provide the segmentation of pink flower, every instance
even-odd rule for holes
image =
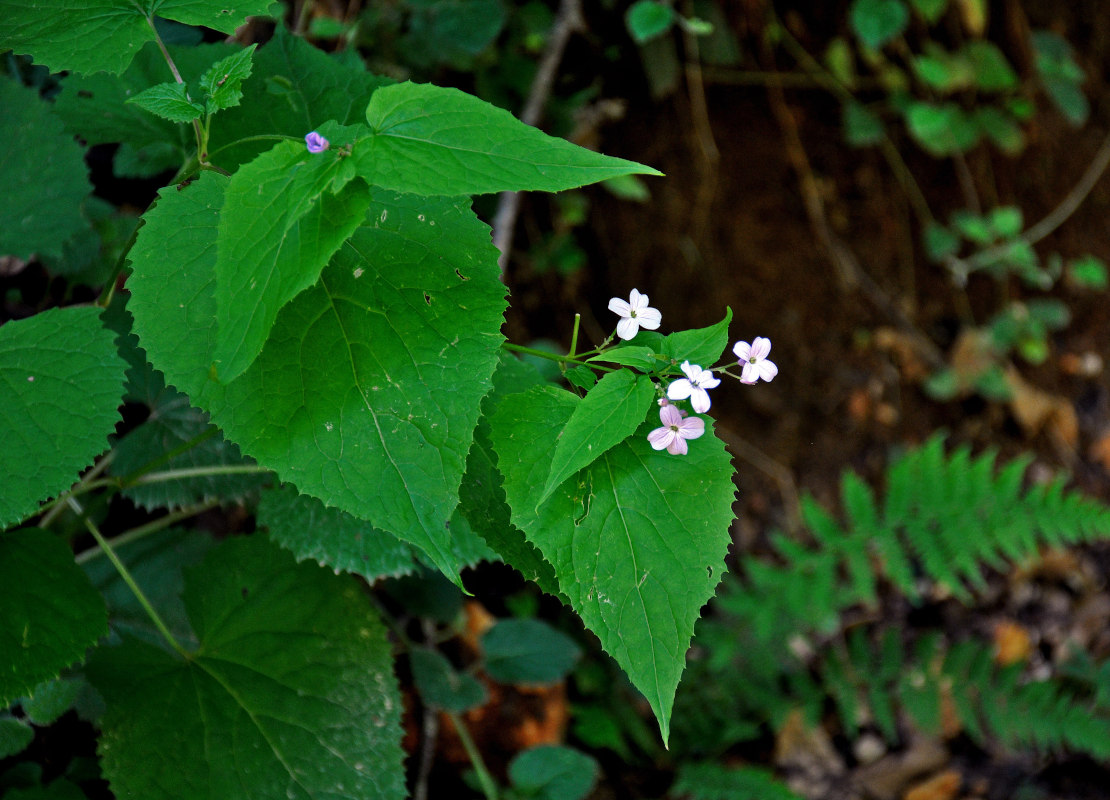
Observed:
[[[633,287],[628,303],[615,297],[609,301],[608,308],[622,318],[617,326],[617,335],[623,340],[628,340],[634,338],[640,327],[650,330],[655,330],[661,325],[661,313],[657,310],[648,306],[649,297]]]
[[[314,130],[305,136],[306,145],[309,152],[315,154],[320,153],[328,149],[330,145],[327,139],[322,136]]]
[[[663,427],[658,428],[649,433],[647,438],[653,449],[658,450],[666,449],[670,453],[674,455],[685,455],[688,451],[686,440],[698,438],[704,434],[705,426],[704,420],[698,417],[684,418],[678,409],[672,405],[668,405],[661,408],[659,414]]]
[[[712,404],[706,390],[714,388],[720,384],[720,380],[714,377],[712,371],[703,369],[697,365],[693,365],[685,360],[680,367],[687,377],[676,380],[668,386],[667,397],[671,400],[682,400],[690,397],[692,408],[698,413],[706,413]]]
[[[742,368],[741,383],[754,384],[761,378],[769,383],[778,373],[778,368],[775,363],[767,359],[771,349],[771,343],[769,339],[762,337],[756,337],[750,345],[746,342],[740,341],[735,344],[733,350]]]

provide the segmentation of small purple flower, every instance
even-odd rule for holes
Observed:
[[[746,342],[740,341],[735,344],[733,350],[742,369],[741,382],[748,384],[757,383],[759,379],[769,382],[778,374],[778,366],[767,358],[771,350],[771,343],[769,339],[762,337],[756,337],[750,345]]]
[[[693,409],[699,413],[705,413],[710,409],[711,403],[707,390],[720,385],[720,380],[714,377],[712,371],[703,369],[697,365],[692,365],[688,361],[684,361],[681,366],[681,370],[687,376],[673,382],[668,386],[667,397],[671,400],[682,400],[690,398]]]
[[[659,414],[663,427],[658,428],[649,433],[647,438],[653,449],[660,450],[665,449],[673,455],[685,455],[688,451],[686,440],[695,439],[704,434],[705,426],[704,420],[698,417],[684,418],[680,411],[673,405],[668,405],[661,408]]]
[[[330,147],[329,141],[318,133],[314,131],[305,136],[306,145],[309,152],[315,154],[320,153],[326,150]]]

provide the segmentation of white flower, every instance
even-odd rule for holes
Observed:
[[[691,365],[688,361],[684,361],[680,367],[687,377],[676,380],[668,386],[667,397],[672,400],[682,400],[690,397],[692,408],[698,413],[704,413],[708,411],[711,405],[707,389],[714,388],[720,384],[720,380],[714,377],[710,370],[703,370],[699,365]]]
[[[670,453],[674,455],[685,455],[689,451],[685,440],[694,439],[704,435],[705,421],[698,417],[684,418],[678,409],[671,404],[660,408],[660,417],[663,427],[658,428],[649,433],[647,438],[653,449],[658,450],[666,449]]]
[[[769,383],[778,373],[778,367],[767,358],[771,350],[771,343],[769,339],[762,337],[756,337],[750,345],[746,342],[740,341],[734,345],[733,352],[737,357],[742,368],[741,383],[754,384],[761,378]]]
[[[660,326],[661,318],[661,313],[657,310],[648,306],[649,298],[646,294],[641,294],[637,289],[633,288],[628,302],[615,297],[609,301],[608,308],[622,318],[617,326],[617,335],[625,341],[634,338],[640,327],[650,330],[655,330]]]

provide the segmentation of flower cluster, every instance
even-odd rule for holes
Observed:
[[[685,455],[688,451],[687,441],[704,435],[705,423],[701,418],[689,416],[669,401],[689,401],[694,413],[703,414],[712,407],[708,391],[721,383],[711,369],[705,369],[686,360],[679,366],[684,377],[671,381],[660,404],[659,416],[663,426],[650,431],[648,441],[655,450],[664,450],[675,455]],[[648,330],[657,330],[661,322],[661,312],[649,306],[649,297],[632,288],[628,302],[614,296],[607,307],[620,317],[616,331],[618,337],[626,341],[635,338],[641,327]],[[778,366],[768,358],[771,350],[770,339],[757,336],[752,342],[737,341],[732,348],[742,372],[739,376],[723,371],[745,384],[756,384],[760,379],[769,382],[778,374]]]

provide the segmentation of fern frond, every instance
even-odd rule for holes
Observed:
[[[673,797],[694,800],[802,800],[802,798],[776,779],[770,771],[753,767],[731,768],[708,762],[685,764],[679,768],[677,778],[669,793]]]

